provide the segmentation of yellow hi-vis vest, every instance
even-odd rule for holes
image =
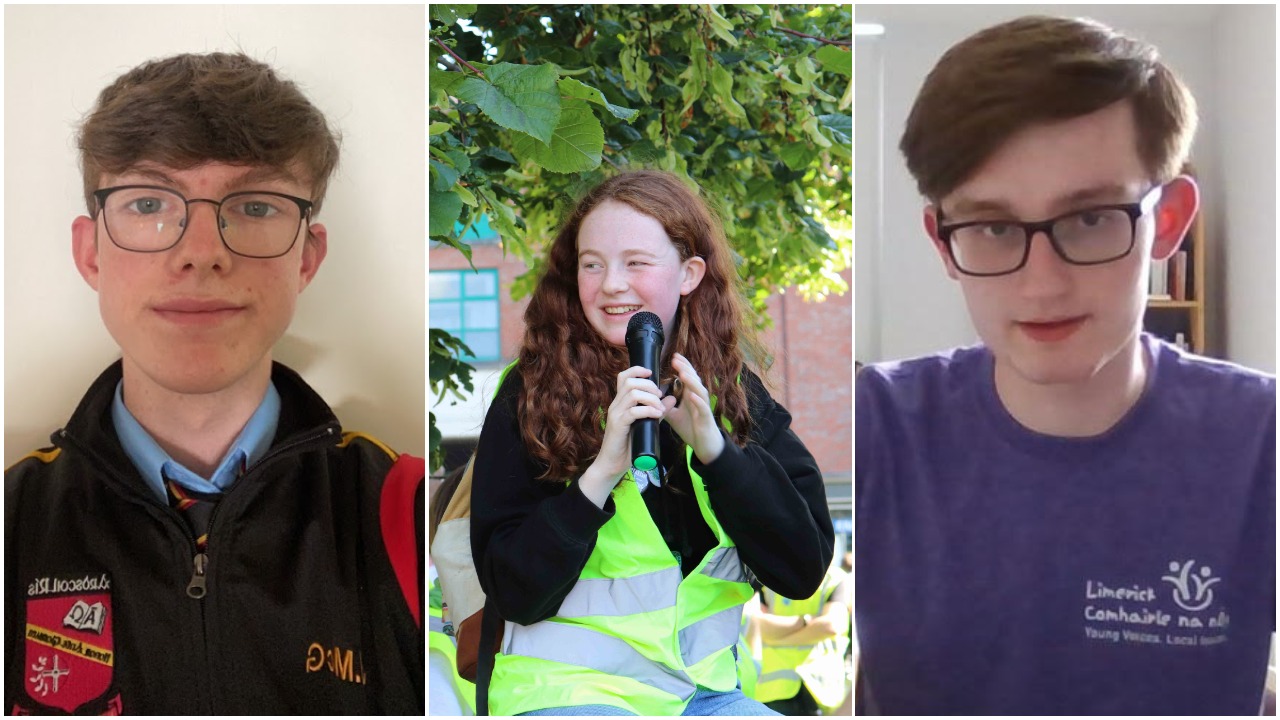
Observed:
[[[845,698],[846,688],[843,656],[850,642],[846,625],[840,634],[814,644],[788,646],[764,644],[761,671],[754,698],[762,703],[791,698],[799,693],[802,682],[820,706],[829,710],[837,708]],[[770,609],[774,615],[795,617],[807,614],[815,616],[821,614],[839,583],[847,576],[840,568],[833,568],[827,573],[821,588],[811,597],[801,600],[783,598],[767,588],[763,589]],[[838,599],[847,604],[849,598]]]
[[[733,650],[738,638],[743,605],[753,593],[736,547],[713,515],[702,479],[689,467],[698,506],[718,542],[688,577],[683,577],[680,559],[673,555],[655,525],[634,481],[628,475],[614,490],[615,515],[599,530],[593,552],[555,617],[527,626],[506,622],[500,655],[496,656],[489,694],[492,715],[511,715],[553,707],[601,704],[622,708],[639,715],[681,715],[699,685],[718,692],[735,689],[739,680]],[[692,449],[686,448],[686,463],[691,465]]]
[[[444,633],[442,614],[442,609],[438,602],[440,593],[432,593],[429,608],[430,621],[429,628],[429,652],[437,652],[445,656],[449,660],[455,693],[474,715],[476,706],[476,686],[458,674],[456,660],[456,639]]]

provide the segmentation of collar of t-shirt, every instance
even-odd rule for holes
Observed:
[[[172,459],[137,421],[122,401],[122,381],[117,385],[112,406],[112,418],[116,432],[125,452],[161,502],[167,502],[166,478],[173,480],[186,489],[200,493],[217,494],[228,488],[240,475],[241,471],[262,458],[269,449],[277,429],[281,404],[280,396],[273,383],[269,383],[265,396],[211,476],[204,478]]]

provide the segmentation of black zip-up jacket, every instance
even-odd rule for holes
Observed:
[[[363,435],[343,434],[330,408],[296,373],[276,363],[271,374],[282,401],[277,433],[270,450],[226,491],[212,513],[206,554],[198,558],[195,542],[178,510],[158,500],[123,451],[109,413],[122,365],[117,361],[96,380],[65,427],[53,435],[54,447],[30,454],[5,472],[5,711],[11,713],[160,714],[424,714],[425,639],[396,580],[380,531],[379,497],[395,454]],[[188,590],[203,579],[206,595],[196,600]]]

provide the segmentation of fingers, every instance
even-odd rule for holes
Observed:
[[[676,372],[678,381],[684,386],[684,394],[691,393],[701,398],[709,408],[710,394],[689,360],[677,352],[673,357],[672,367]]]

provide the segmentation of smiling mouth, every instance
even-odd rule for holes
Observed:
[[[637,305],[628,306],[608,307],[604,308],[604,312],[609,315],[622,315],[637,311],[639,310],[641,306]]]

